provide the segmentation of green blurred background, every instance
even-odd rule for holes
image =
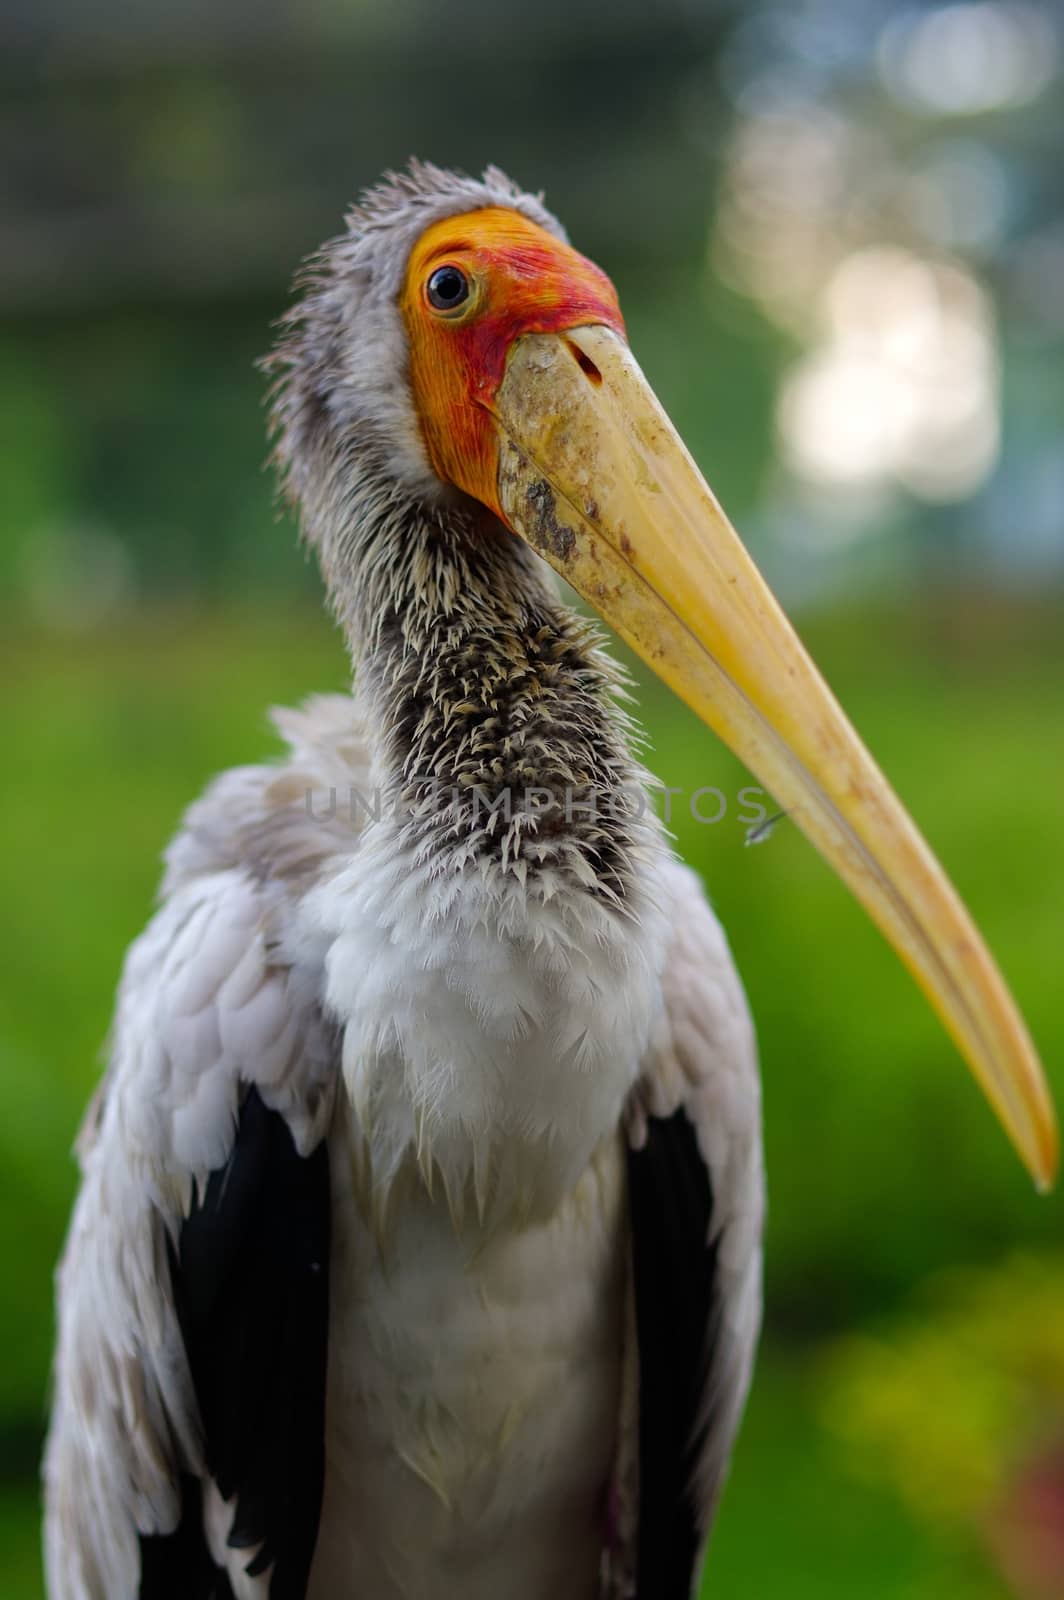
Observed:
[[[274,749],[263,708],[348,681],[342,648],[320,610],[317,579],[272,508],[255,356],[265,350],[295,262],[332,231],[358,188],[412,153],[474,169],[493,159],[548,199],[619,284],[637,354],[845,703],[952,872],[998,953],[1064,1094],[1061,928],[1064,917],[1064,452],[1064,88],[1060,7],[1044,4],[745,3],[542,0],[534,7],[421,0],[139,0],[7,0],[0,21],[0,647],[7,776],[0,789],[0,883],[8,928],[0,988],[0,1248],[5,1356],[0,1366],[0,1515],[6,1600],[40,1597],[36,1482],[52,1331],[50,1284],[75,1183],[69,1145],[97,1073],[123,949],[149,915],[162,845],[209,774]],[[670,786],[720,785],[732,804],[716,827],[673,813],[680,846],[705,876],[744,972],[761,1035],[770,1198],[766,1334],[753,1399],[706,1570],[709,1593],[767,1600],[844,1595],[877,1600],[1041,1600],[1064,1593],[1064,1201],[1036,1198],[926,1005],[843,892],[786,823],[752,850],[734,813],[743,773],[663,691],[643,690],[656,770]]]

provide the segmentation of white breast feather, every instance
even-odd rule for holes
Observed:
[[[395,831],[384,822],[367,832],[357,857],[309,898],[306,917],[328,943],[325,959],[327,1005],[344,1024],[343,1067],[349,1095],[372,1153],[372,1186],[383,1204],[408,1152],[416,1154],[429,1182],[441,1181],[456,1216],[462,1214],[469,1185],[477,1210],[516,1208],[518,1215],[548,1215],[579,1177],[604,1133],[617,1127],[660,1004],[659,966],[663,959],[663,921],[650,893],[643,894],[639,917],[623,916],[606,904],[530,879],[526,888],[510,876],[439,881],[429,864],[408,858]]]

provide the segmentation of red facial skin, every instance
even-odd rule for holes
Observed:
[[[431,463],[438,476],[481,501],[498,515],[498,435],[493,419],[493,405],[513,342],[523,334],[557,332],[587,324],[604,324],[624,337],[625,330],[614,286],[600,268],[517,212],[499,206],[446,219],[429,227],[412,249],[400,302],[408,334],[411,385]],[[433,309],[427,294],[428,279],[442,265],[456,266],[471,283],[471,297],[454,312]]]

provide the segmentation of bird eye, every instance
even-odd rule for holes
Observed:
[[[451,311],[463,305],[470,295],[470,284],[468,279],[460,269],[452,265],[444,265],[433,271],[427,282],[427,296],[431,306],[440,311]]]

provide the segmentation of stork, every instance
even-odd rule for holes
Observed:
[[[81,1186],[60,1271],[53,1413],[44,1469],[49,1600],[499,1600],[678,1600],[691,1594],[747,1392],[759,1326],[763,1197],[758,1076],[751,1020],[720,924],[654,818],[619,675],[590,624],[559,597],[554,567],[745,762],[852,889],[926,990],[1038,1184],[1054,1175],[1057,1133],[1043,1075],[1019,1015],[966,911],[810,661],[635,363],[610,279],[574,249],[545,205],[492,167],[478,180],[418,163],[369,192],[307,269],[271,360],[277,462],[357,667],[354,691],[275,714],[287,758],[226,773],[192,807],[168,852],[158,912],[125,961],[109,1067],[80,1134]]]

